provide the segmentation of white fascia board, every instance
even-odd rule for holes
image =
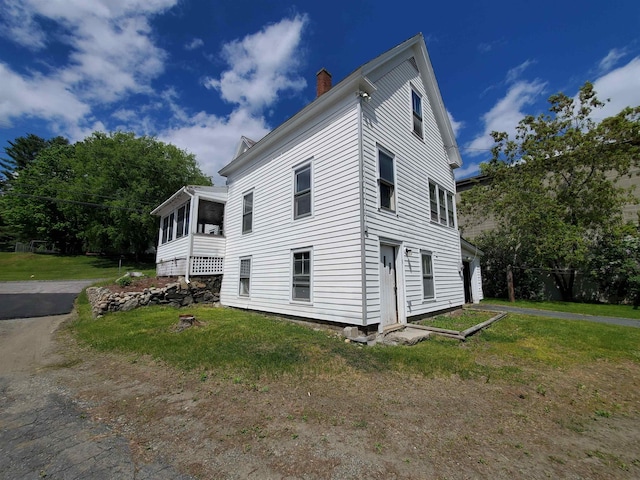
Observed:
[[[186,194],[186,187],[182,187],[177,191],[170,197],[157,207],[149,213],[152,215],[157,215],[161,216],[163,211],[166,211],[166,207],[175,203],[175,200],[183,194]]]

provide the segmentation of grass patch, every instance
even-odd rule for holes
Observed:
[[[465,342],[438,337],[411,347],[362,347],[345,343],[341,337],[323,330],[318,330],[255,313],[234,309],[199,306],[187,310],[205,325],[174,334],[172,327],[178,322],[178,314],[186,311],[165,307],[149,307],[132,311],[109,314],[98,320],[92,318],[84,293],[79,300],[79,319],[69,326],[81,341],[101,351],[112,351],[149,356],[186,370],[199,369],[231,379],[238,378],[251,383],[260,378],[284,374],[319,375],[349,372],[403,372],[428,376],[458,375],[463,378],[503,379],[512,382],[529,381],[523,372],[545,368],[555,368],[587,363],[603,358],[609,361],[631,360],[640,363],[640,329],[586,322],[567,321],[522,315],[510,315]],[[499,365],[495,365],[494,358],[500,358]]]
[[[425,319],[419,322],[421,325],[445,329],[458,331],[460,332],[490,319],[497,313],[468,310],[463,310],[452,314],[439,315]]]
[[[155,265],[147,263],[137,263],[126,260],[122,260],[122,267],[119,273],[119,259],[101,256],[72,256],[25,253],[2,253],[0,255],[0,281],[43,280],[63,280],[109,278],[115,278],[129,271],[141,271],[149,276],[155,276]]]
[[[492,298],[481,301],[484,304],[490,304],[546,310],[598,316],[619,317],[623,318],[640,319],[640,309],[635,309],[630,305],[619,305],[552,301],[537,301],[517,300],[513,303],[503,299],[496,299]]]

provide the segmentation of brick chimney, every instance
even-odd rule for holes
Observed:
[[[317,97],[319,97],[331,89],[332,85],[332,77],[330,73],[323,67],[317,74]]]

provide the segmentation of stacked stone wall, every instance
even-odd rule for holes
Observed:
[[[99,317],[108,312],[127,311],[144,306],[155,305],[163,305],[181,307],[197,304],[218,303],[222,276],[192,278],[189,284],[181,276],[176,282],[168,284],[163,288],[150,287],[138,292],[134,291],[128,292],[115,292],[106,287],[91,287],[87,289],[87,294],[94,318]]]

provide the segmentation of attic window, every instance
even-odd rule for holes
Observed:
[[[412,89],[412,99],[413,121],[413,132],[422,139],[423,137],[423,129],[422,125],[423,121],[422,116],[422,101],[420,96]]]

